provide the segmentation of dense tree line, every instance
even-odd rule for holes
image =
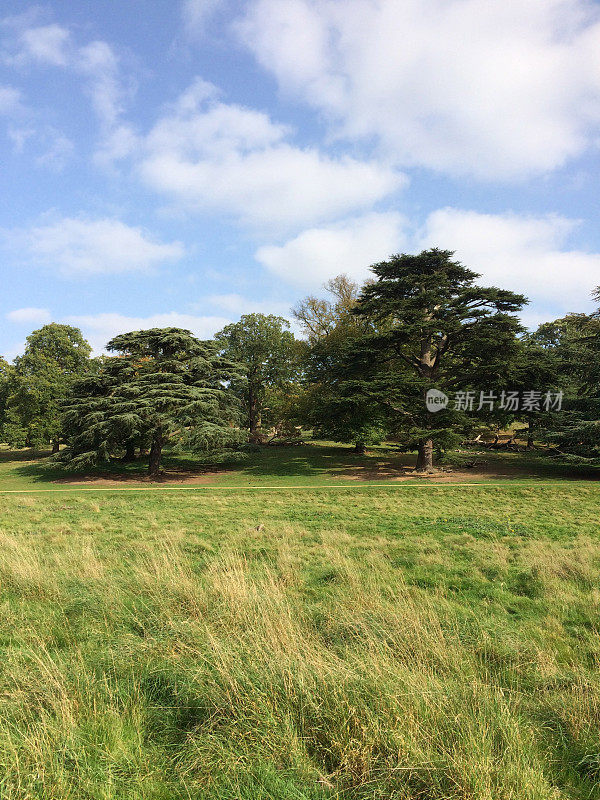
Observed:
[[[52,323],[30,334],[24,352],[10,364],[0,358],[0,440],[12,447],[52,448],[58,458],[81,468],[113,459],[130,460],[148,456],[150,475],[158,474],[165,445],[199,452],[258,442],[310,428],[319,437],[354,444],[357,452],[390,437],[405,449],[417,451],[417,470],[432,470],[435,455],[484,430],[503,430],[517,423],[526,426],[529,446],[543,441],[564,458],[576,461],[600,462],[600,314],[573,313],[527,332],[517,318],[527,299],[506,289],[479,286],[478,275],[455,260],[451,251],[432,249],[416,255],[396,255],[371,267],[372,277],[361,287],[342,275],[324,285],[327,297],[306,296],[292,311],[302,334],[297,339],[285,318],[260,314],[247,314],[208,341],[199,341],[188,331],[170,327],[116,335],[106,346],[109,355],[92,358],[90,347],[77,328]],[[439,398],[455,397],[455,402],[433,410],[428,402],[433,389]]]

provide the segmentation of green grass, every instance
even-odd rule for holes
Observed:
[[[366,455],[355,455],[352,447],[326,442],[311,442],[300,446],[290,447],[264,447],[256,451],[204,458],[188,453],[167,452],[163,460],[164,476],[160,484],[186,481],[212,487],[318,486],[373,482],[379,484],[393,483],[398,479],[421,482],[422,478],[412,478],[411,472],[415,462],[415,454],[401,452],[397,447],[390,445],[371,447]],[[55,489],[73,482],[83,486],[99,486],[98,481],[110,480],[115,487],[149,486],[143,459],[130,464],[113,463],[101,466],[82,475],[49,463],[46,453],[35,453],[29,450],[15,451],[0,448],[0,491]],[[589,479],[599,479],[600,470],[568,467],[540,453],[479,451],[466,451],[449,455],[439,466],[449,474],[459,472],[455,479],[471,482],[492,482],[498,480],[523,481]],[[465,469],[462,464],[475,461],[474,469]],[[446,472],[437,477],[444,480]]]
[[[342,799],[371,800],[531,800],[600,797],[600,542],[598,536],[599,483],[576,481],[527,487],[508,481],[500,486],[328,490],[240,492],[104,492],[0,496],[0,797],[8,799],[87,800],[259,800]],[[293,476],[299,480],[323,479],[323,472]]]

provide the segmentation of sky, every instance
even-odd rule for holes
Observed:
[[[455,251],[458,259],[481,275],[480,283],[519,291],[531,298],[522,320],[531,327],[569,312],[592,311],[591,293],[600,283],[600,2],[585,0],[101,0],[91,2],[1,0],[0,13],[0,352],[10,359],[22,351],[27,334],[49,321],[78,325],[98,353],[116,333],[148,327],[178,325],[205,339],[244,313],[261,312],[289,316],[292,305],[309,293],[321,293],[324,281],[343,272],[360,282],[369,276],[369,266],[399,252],[413,253],[432,246]]]

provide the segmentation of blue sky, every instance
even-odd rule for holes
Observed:
[[[2,188],[0,211],[0,352],[12,359],[31,330],[51,320],[78,325],[97,350],[115,333],[158,325],[179,325],[206,337],[250,310],[287,315],[295,302],[341,272],[362,281],[369,265],[395,252],[414,252],[431,245],[452,250],[487,283],[524,292],[532,300],[523,318],[529,326],[571,311],[591,311],[590,291],[600,284],[599,174],[600,158],[600,3],[589,0],[135,0],[58,1],[34,5],[4,0],[0,22],[0,141]]]

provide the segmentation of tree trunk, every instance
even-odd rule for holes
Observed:
[[[525,449],[530,450],[534,449],[534,426],[533,417],[531,414],[528,419],[528,428],[527,445]]]
[[[432,340],[431,336],[427,336],[421,340],[420,349],[419,366],[418,371],[421,377],[426,379],[428,382],[434,379],[436,370],[435,363],[435,359],[432,352]],[[416,472],[424,472],[428,473],[433,471],[433,440],[430,438],[419,441],[416,468]],[[426,385],[423,390],[423,402],[426,402],[427,391],[428,387]],[[430,427],[428,419],[425,428]]]
[[[52,454],[55,454],[59,452],[60,444],[59,439],[54,439],[52,442]]]
[[[366,451],[366,446],[364,442],[356,442],[355,444],[354,453],[358,455],[365,455]]]
[[[249,387],[249,420],[250,442],[259,442],[261,438],[261,412],[257,394],[252,387]]]
[[[427,439],[419,442],[416,469],[417,472],[433,472],[433,439]]]
[[[155,478],[159,476],[163,444],[162,431],[158,428],[153,435],[149,458],[148,472],[149,476]]]
[[[127,463],[135,461],[136,456],[135,453],[135,442],[132,440],[127,440],[125,447],[125,454],[123,458],[123,462]]]

